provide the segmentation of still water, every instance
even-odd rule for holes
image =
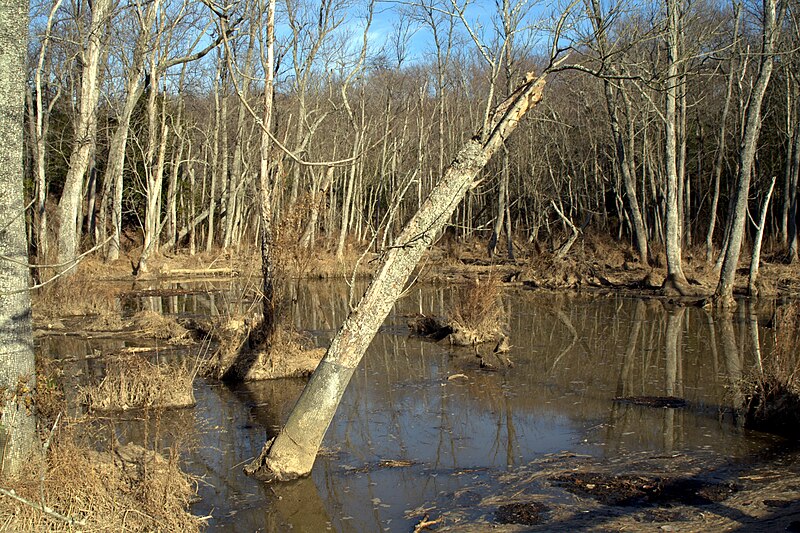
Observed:
[[[209,531],[411,531],[426,510],[458,506],[484,513],[475,503],[496,489],[498,476],[552,454],[567,452],[612,460],[632,453],[695,454],[736,460],[756,455],[775,439],[739,428],[731,409],[742,401],[741,381],[771,349],[774,332],[758,325],[772,310],[752,310],[744,303],[734,316],[719,321],[702,309],[613,296],[571,296],[514,291],[504,294],[513,368],[495,372],[480,370],[474,348],[457,348],[408,336],[407,321],[414,313],[445,315],[451,304],[451,289],[421,286],[412,290],[398,303],[370,347],[344,397],[310,478],[292,483],[266,486],[243,475],[242,466],[258,454],[265,440],[276,433],[302,390],[305,380],[284,380],[246,384],[234,387],[198,380],[195,386],[196,408],[168,414],[163,421],[164,443],[179,439],[185,449],[185,469],[199,477],[199,499],[192,511],[208,518]],[[314,283],[297,288],[288,320],[324,347],[348,310],[348,288],[345,284]],[[121,301],[127,311],[148,308],[179,315],[228,313],[246,310],[238,287],[189,287],[166,297],[141,292]],[[56,358],[83,351],[89,354],[108,349],[104,340],[74,341],[74,347],[42,338],[39,348]],[[690,402],[684,409],[658,409],[613,402],[620,396],[678,396]],[[121,438],[140,439],[142,432],[135,422],[121,426]],[[84,360],[82,376],[99,372],[90,360]]]

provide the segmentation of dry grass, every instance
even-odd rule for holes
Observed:
[[[450,313],[450,318],[448,322],[453,331],[450,337],[452,343],[458,345],[472,345],[487,342],[495,342],[503,336],[503,325],[505,321],[505,310],[502,304],[502,283],[496,278],[481,280],[477,278],[458,288]]]
[[[36,401],[41,427],[47,430],[41,435],[45,454],[31,459],[28,469],[15,479],[3,479],[0,485],[27,500],[28,504],[0,494],[0,531],[70,531],[97,532],[118,531],[141,532],[199,532],[205,524],[187,511],[196,494],[196,482],[179,468],[177,443],[161,455],[134,444],[118,445],[102,451],[96,445],[102,440],[97,419],[89,416],[76,420],[62,418],[56,427],[57,414],[66,410],[61,374],[57,365],[47,360],[37,360],[37,390]],[[43,512],[42,504],[51,512]],[[73,519],[73,525],[64,519]]]
[[[84,328],[88,331],[101,331],[105,332],[114,331],[121,331],[126,327],[125,323],[119,313],[106,311],[107,312],[102,312],[88,322]]]
[[[142,311],[135,314],[131,319],[131,324],[135,333],[150,338],[167,340],[171,343],[176,344],[188,342],[190,335],[188,330],[176,322],[174,318],[162,315],[154,311]]]
[[[118,297],[122,287],[111,283],[99,282],[88,277],[76,275],[70,278],[60,280],[40,288],[32,292],[32,305],[34,320],[38,321],[47,318],[75,315],[104,314],[118,312]]]
[[[90,411],[122,411],[141,408],[181,408],[195,405],[192,382],[196,374],[194,369],[166,364],[153,364],[136,355],[122,358],[109,363],[105,376],[99,384],[85,387],[82,392],[86,403]]]
[[[44,504],[56,513],[82,523],[73,525],[43,512],[38,508],[18,502],[8,497],[0,497],[0,531],[82,531],[86,532],[135,531],[191,532],[201,530],[202,523],[187,510],[196,492],[193,481],[179,469],[176,452],[172,452],[166,457],[133,444],[116,447],[114,451],[98,452],[80,444],[77,426],[69,426],[59,432],[49,450],[43,479],[39,478],[38,467],[33,467],[31,472],[6,486],[33,503]]]
[[[325,349],[315,349],[308,347],[308,340],[289,326],[279,324],[269,339],[264,339],[258,319],[238,317],[229,317],[216,324],[211,330],[211,335],[218,345],[218,349],[205,365],[204,374],[212,378],[236,381],[255,381],[278,378],[307,376],[312,373],[324,354]]]
[[[758,369],[746,385],[745,423],[747,427],[771,432],[797,439],[800,435],[800,302],[794,302],[778,309],[776,317],[777,328],[775,345],[771,354],[763,361],[762,368]]]

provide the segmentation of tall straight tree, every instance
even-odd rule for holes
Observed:
[[[633,235],[640,261],[644,264],[648,264],[648,244],[644,221],[637,196],[635,178],[632,169],[631,161],[633,155],[626,144],[619,118],[617,95],[625,90],[624,83],[621,79],[615,85],[609,76],[603,76],[603,87],[615,151],[615,166],[623,184],[627,201],[629,216],[632,222]],[[606,64],[610,52],[607,34],[607,21],[603,14],[599,0],[587,0],[587,6],[597,48],[602,64]],[[620,77],[616,67],[609,61],[609,74],[613,77]]]
[[[14,0],[0,0],[0,167],[2,171],[0,175],[0,384],[2,412],[0,435],[3,439],[2,475],[13,475],[20,471],[35,448],[37,440],[35,411],[32,396],[35,386],[35,378],[31,315],[23,191],[23,130],[26,41],[28,30],[28,3]]]
[[[74,140],[63,190],[58,206],[58,246],[57,261],[60,269],[65,272],[72,272],[78,252],[79,242],[78,230],[79,226],[78,216],[83,186],[84,177],[89,166],[91,153],[97,131],[97,106],[99,95],[99,85],[98,81],[100,61],[108,19],[112,5],[111,0],[95,0],[88,3],[91,11],[89,23],[84,27],[86,33],[84,47],[79,53],[79,63],[81,67],[77,114],[74,126]]]
[[[681,224],[679,206],[680,194],[678,164],[678,103],[679,91],[684,90],[680,85],[682,79],[679,74],[681,30],[681,7],[683,0],[666,0],[667,21],[666,34],[668,54],[668,61],[666,87],[666,111],[665,115],[666,143],[665,154],[666,164],[667,186],[666,223],[665,229],[666,239],[667,276],[664,285],[665,290],[675,290],[682,294],[688,285],[682,266],[682,249],[680,233]]]
[[[763,100],[772,74],[776,43],[780,32],[780,22],[783,11],[783,3],[776,0],[762,0],[762,43],[759,69],[746,111],[744,129],[740,148],[736,190],[732,216],[729,220],[729,237],[715,294],[716,303],[726,308],[735,305],[733,294],[734,282],[747,220],[748,200],[751,178],[762,121],[761,109]]]

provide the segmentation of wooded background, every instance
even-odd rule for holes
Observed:
[[[510,256],[527,243],[547,248],[573,227],[616,238],[644,263],[665,249],[679,281],[681,254],[689,251],[721,266],[727,241],[753,242],[762,203],[776,180],[764,227],[765,237],[786,261],[797,261],[797,184],[800,171],[799,1],[580,0],[571,2],[420,0],[374,3],[361,0],[279,0],[276,10],[273,77],[267,76],[267,0],[239,0],[225,4],[184,0],[49,0],[32,3],[26,103],[26,189],[32,262],[64,265],[91,248],[109,260],[120,258],[120,249],[137,251],[141,263],[158,250],[257,249],[259,229],[259,177],[263,158],[269,178],[273,241],[343,255],[347,247],[385,249],[418,208],[462,144],[488,123],[492,107],[508,95],[527,71],[543,68],[554,50],[569,57],[550,78],[542,103],[529,114],[501,153],[491,161],[452,219],[451,237],[484,240],[488,254]],[[268,130],[271,143],[262,144],[264,103],[274,104]],[[565,24],[555,39],[554,24],[566,12]]]

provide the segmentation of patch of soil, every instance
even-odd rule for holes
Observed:
[[[615,402],[622,403],[655,408],[668,408],[673,409],[686,407],[689,403],[684,399],[672,396],[667,396],[663,397],[659,396],[633,396],[631,397],[617,397],[612,400]]]
[[[505,524],[538,525],[544,521],[544,514],[550,510],[546,505],[538,502],[527,502],[525,503],[513,503],[500,506],[495,512],[494,517],[498,523]]]
[[[585,472],[587,473],[566,473],[553,476],[550,479],[574,494],[591,497],[606,505],[623,506],[632,506],[646,504],[680,503],[691,505],[704,505],[725,500],[738,489],[734,484],[717,484],[690,478],[674,478],[639,475],[613,475],[602,473]]]

